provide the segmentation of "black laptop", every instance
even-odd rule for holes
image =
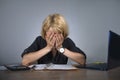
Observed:
[[[119,35],[112,31],[109,31],[109,36],[108,51],[107,61],[108,62],[104,63],[99,62],[86,64],[85,68],[89,69],[102,70],[104,71],[109,70],[113,68],[119,67],[120,65],[120,35]]]

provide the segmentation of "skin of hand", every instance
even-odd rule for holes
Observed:
[[[55,46],[57,50],[62,47],[62,44],[64,40],[64,38],[62,34],[56,34],[56,39]]]
[[[56,50],[57,50],[62,47],[62,42],[63,44],[64,39],[63,35],[60,33],[52,32],[50,31],[46,33],[46,36],[47,46],[52,49],[52,48],[56,48]]]
[[[54,46],[56,41],[55,34],[54,32],[48,32],[47,31],[46,36],[47,48],[48,46],[51,50]]]

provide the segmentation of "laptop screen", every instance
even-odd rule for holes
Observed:
[[[120,35],[119,35],[112,31],[109,31],[109,35],[108,48],[108,54],[107,59],[108,59],[107,63],[96,63],[98,64],[94,63],[86,64],[85,68],[89,69],[102,70],[108,70],[113,68],[118,67],[120,66]]]
[[[110,69],[115,67],[120,66],[120,35],[119,35],[116,33],[112,31],[109,31],[109,40],[108,53],[108,68]]]

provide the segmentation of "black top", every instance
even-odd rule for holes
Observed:
[[[62,54],[57,51],[56,55],[55,56],[54,58],[53,55],[50,53],[52,52],[50,52],[38,60],[38,64],[45,64],[49,63],[60,64],[67,64],[68,58],[64,55]],[[25,54],[29,54],[30,52],[34,52],[39,50],[43,48],[47,45],[46,41],[40,36],[38,36],[35,41],[30,45],[32,46],[30,46],[26,49],[24,51],[21,56],[23,57]],[[86,59],[86,56],[82,50],[81,50],[77,47],[76,46],[73,41],[69,38],[66,38],[63,42],[62,46],[65,48],[66,48],[71,51],[75,52],[79,52],[79,53],[84,55]]]

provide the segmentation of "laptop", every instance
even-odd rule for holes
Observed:
[[[106,71],[120,66],[120,35],[119,35],[116,33],[112,31],[109,31],[109,35],[108,48],[108,52],[107,61],[108,62],[104,63],[99,62],[86,64],[87,65],[83,68],[90,69],[101,70]]]

